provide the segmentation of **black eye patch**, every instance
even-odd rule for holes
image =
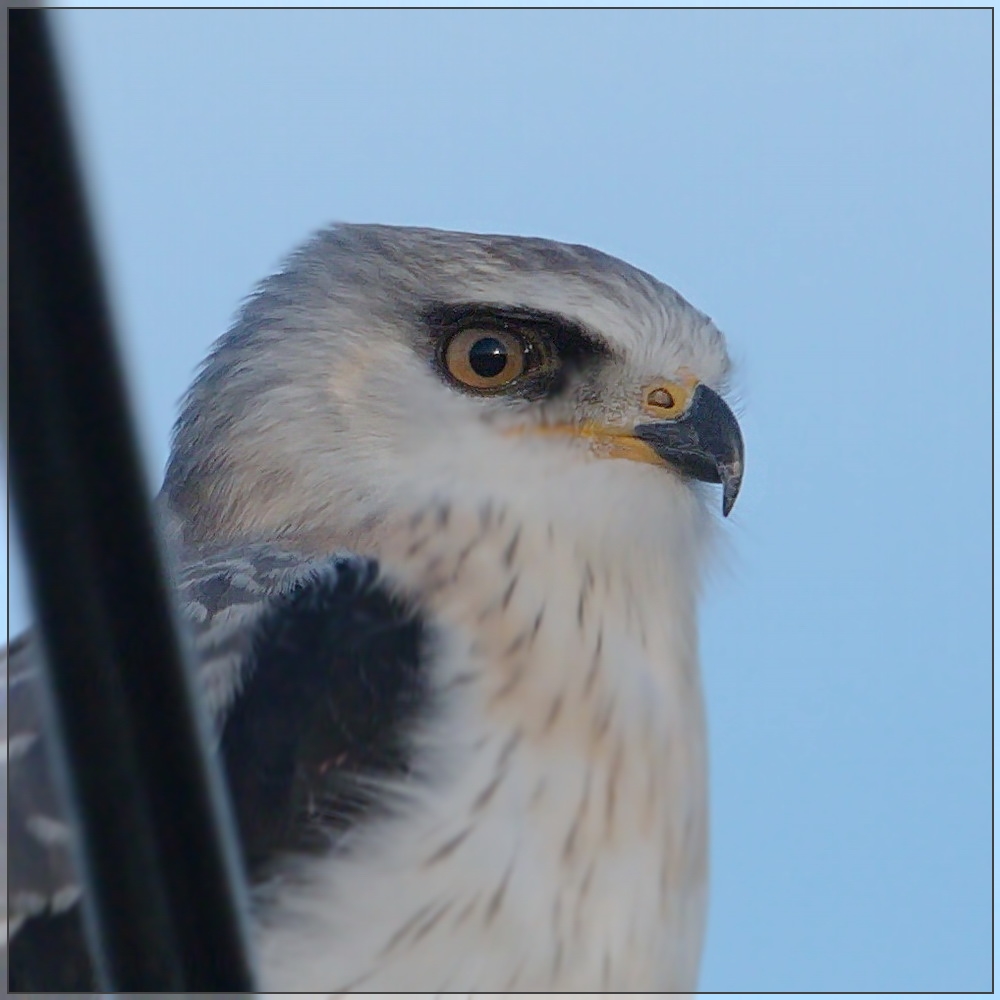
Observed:
[[[559,315],[519,306],[513,307],[479,303],[437,304],[425,312],[424,321],[431,339],[438,369],[442,368],[442,349],[454,337],[466,329],[493,330],[523,338],[525,343],[542,344],[552,363],[511,383],[505,394],[533,399],[557,395],[565,385],[569,373],[614,356],[610,347],[602,340],[576,323]]]

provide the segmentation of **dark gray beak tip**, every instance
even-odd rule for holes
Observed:
[[[742,466],[734,467],[720,467],[719,473],[723,488],[723,498],[722,509],[724,517],[728,517],[735,503],[740,491],[742,480]]]

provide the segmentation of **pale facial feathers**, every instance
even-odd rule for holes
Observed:
[[[341,226],[322,232],[291,258],[285,270],[264,282],[231,331],[219,341],[190,392],[178,424],[164,490],[190,538],[268,534],[354,530],[381,516],[464,492],[469,507],[519,494],[538,516],[545,500],[556,517],[581,509],[581,499],[597,487],[591,526],[608,527],[608,510],[618,508],[634,520],[641,495],[653,491],[680,496],[692,487],[673,475],[616,462],[612,471],[585,459],[578,442],[505,435],[507,429],[585,418],[625,421],[637,415],[643,383],[687,369],[709,386],[724,389],[729,367],[723,339],[712,323],[671,289],[647,275],[597,251],[545,241],[366,226]],[[433,365],[433,346],[422,319],[428,308],[442,302],[524,306],[561,315],[605,341],[614,359],[556,399],[537,402],[467,396],[444,385]],[[668,507],[652,497],[648,508],[661,523]],[[648,539],[646,523],[635,534]]]

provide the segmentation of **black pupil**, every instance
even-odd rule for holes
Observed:
[[[493,337],[484,337],[474,342],[470,349],[468,360],[473,371],[482,378],[493,378],[502,373],[508,364],[508,350],[501,341]]]

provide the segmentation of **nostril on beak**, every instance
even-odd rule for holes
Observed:
[[[658,387],[653,389],[647,394],[646,401],[647,405],[658,408],[671,409],[675,406],[675,400],[672,394],[666,388]]]

